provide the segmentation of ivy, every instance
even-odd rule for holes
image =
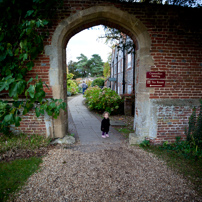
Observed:
[[[48,87],[37,75],[36,78],[31,78],[27,81],[26,76],[29,71],[31,71],[34,66],[34,61],[44,50],[43,40],[48,37],[47,28],[51,27],[51,20],[57,10],[58,7],[61,6],[62,0],[48,0],[50,1],[42,0],[2,0],[0,3],[0,68],[0,95],[1,99],[6,94],[11,102],[0,100],[0,131],[7,135],[9,132],[10,125],[14,124],[16,127],[20,126],[21,118],[21,114],[26,115],[30,110],[34,109],[37,117],[46,113],[50,116],[57,118],[59,115],[61,109],[66,110],[66,103],[59,99],[46,99],[46,94],[44,90],[45,86]]]

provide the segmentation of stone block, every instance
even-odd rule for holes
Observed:
[[[145,138],[146,137],[138,136],[134,133],[130,133],[129,136],[129,143],[130,145],[139,144],[145,139]]]
[[[57,139],[50,144],[74,144],[75,142],[75,138],[71,136],[64,136],[66,137]]]

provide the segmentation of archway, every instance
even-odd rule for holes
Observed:
[[[150,71],[150,67],[154,65],[150,52],[151,40],[146,27],[134,16],[130,14],[112,6],[96,6],[77,12],[76,14],[72,15],[64,20],[59,24],[54,32],[50,46],[45,46],[45,52],[50,58],[50,69],[49,73],[50,85],[53,90],[53,97],[66,100],[66,94],[65,90],[66,82],[66,45],[71,37],[84,29],[97,25],[102,24],[117,28],[131,37],[134,41],[137,40],[138,48],[136,55],[137,55],[138,65],[136,68],[136,86],[135,90],[136,94],[135,103],[135,114],[134,127],[136,135],[141,138],[147,136],[152,137],[156,137],[156,122],[152,115],[152,108],[150,104],[149,96],[151,89],[146,89],[146,71]],[[67,132],[67,113],[61,113],[59,118],[53,122],[53,133],[55,137],[63,137]]]

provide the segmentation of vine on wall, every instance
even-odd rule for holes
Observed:
[[[48,86],[37,76],[26,81],[26,75],[34,66],[34,61],[38,55],[42,53],[44,49],[43,41],[48,36],[47,27],[51,27],[51,19],[59,6],[62,4],[62,0],[25,0],[1,0],[0,3],[0,96],[6,93],[13,102],[8,103],[8,101],[0,100],[0,133],[9,134],[10,125],[15,124],[16,127],[20,126],[21,117],[20,116],[20,112],[21,110],[23,115],[27,114],[30,110],[35,109],[36,116],[38,117],[46,112],[50,116],[57,118],[61,109],[66,110],[66,103],[59,99],[45,99],[46,94],[44,90],[45,84],[48,89]]]

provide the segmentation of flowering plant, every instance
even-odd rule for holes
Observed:
[[[122,98],[114,91],[109,88],[105,87],[101,89],[97,86],[93,87],[89,87],[85,92],[84,96],[86,99],[86,103],[87,103],[89,108],[101,111],[107,111],[110,113],[113,111],[118,109],[120,104],[123,102]]]

